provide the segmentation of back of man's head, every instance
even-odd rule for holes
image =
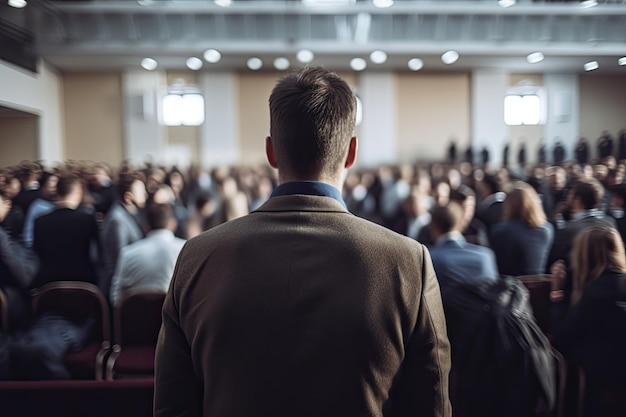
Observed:
[[[431,222],[433,227],[434,227],[437,235],[442,235],[454,231],[459,231],[463,218],[463,209],[457,202],[450,202],[449,204],[443,207],[438,206],[433,209],[431,214],[432,218]]]
[[[170,204],[163,204],[151,203],[147,208],[147,214],[146,212],[147,222],[150,230],[155,230],[164,229],[175,230],[175,220],[173,208]]]
[[[57,190],[57,194],[60,199],[64,199],[74,192],[78,192],[78,189],[82,189],[82,182],[80,178],[77,174],[70,172],[64,172],[59,174],[59,176],[56,188]]]
[[[321,174],[332,175],[346,156],[350,140],[354,133],[356,110],[356,98],[347,83],[334,73],[319,67],[308,67],[290,74],[279,81],[273,90],[269,100],[270,110],[270,133],[279,170],[291,176],[306,179]]]
[[[584,210],[590,210],[598,207],[604,195],[604,189],[598,180],[594,179],[584,179],[586,180],[581,180],[574,184],[573,189],[573,197],[578,199]]]

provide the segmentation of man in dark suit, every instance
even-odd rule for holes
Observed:
[[[505,193],[501,191],[500,185],[496,177],[492,175],[485,175],[483,179],[477,184],[477,191],[481,197],[481,201],[476,208],[475,217],[485,225],[488,234],[490,233],[491,227],[502,220],[504,209],[504,205],[503,204],[506,197]]]
[[[286,76],[275,87],[270,98],[271,137],[266,138],[266,152],[270,164],[278,170],[280,184],[266,203],[250,215],[227,222],[187,242],[180,256],[163,309],[163,324],[157,345],[155,383],[155,416],[259,416],[290,417],[299,415],[324,416],[451,416],[448,394],[450,352],[439,288],[427,250],[420,243],[348,213],[340,194],[346,171],[356,160],[357,140],[354,134],[356,101],[350,88],[338,75],[314,66]]]
[[[567,203],[571,217],[562,227],[555,230],[555,234],[551,249],[548,257],[547,270],[556,260],[564,260],[567,266],[569,264],[569,254],[573,246],[574,240],[578,233],[590,226],[605,226],[616,227],[615,219],[607,215],[598,208],[603,198],[605,192],[603,186],[595,179],[582,179],[573,185],[568,196]]]
[[[436,207],[432,212],[432,221],[429,228],[435,244],[430,250],[434,267],[441,287],[454,283],[472,283],[493,282],[497,280],[498,274],[495,255],[491,249],[467,242],[461,233],[463,226],[463,208],[454,201],[443,207]]]
[[[35,220],[33,247],[40,259],[40,267],[33,286],[38,286],[55,281],[84,281],[97,284],[98,279],[96,262],[97,256],[92,256],[93,248],[98,248],[98,227],[94,216],[78,209],[82,202],[83,194],[83,185],[80,178],[76,174],[67,173],[59,176],[57,187],[58,200],[54,211]]]

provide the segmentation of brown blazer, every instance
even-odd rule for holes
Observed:
[[[155,416],[271,417],[434,416],[451,416],[448,394],[450,352],[439,288],[429,254],[421,244],[351,214],[331,197],[292,195],[272,198],[253,213],[210,230],[187,242],[180,255],[163,310],[163,323],[157,347],[155,393]]]

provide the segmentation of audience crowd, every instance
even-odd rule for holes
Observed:
[[[481,283],[495,281],[502,275],[554,274],[552,297],[555,303],[554,342],[567,353],[590,349],[588,343],[577,347],[577,331],[600,332],[591,324],[581,331],[576,323],[602,320],[617,324],[625,312],[618,308],[592,309],[593,302],[624,303],[622,296],[625,270],[623,241],[626,237],[626,162],[605,151],[601,159],[591,160],[581,141],[576,149],[576,159],[556,164],[515,164],[491,170],[485,157],[482,166],[473,166],[470,161],[458,161],[451,151],[447,162],[386,165],[371,169],[352,169],[347,176],[343,192],[349,211],[428,245],[441,287],[460,281]],[[209,170],[194,166],[186,170],[149,164],[139,167],[70,160],[51,168],[31,160],[0,169],[0,288],[8,298],[11,333],[29,324],[29,290],[62,279],[95,283],[114,307],[131,289],[167,290],[178,254],[187,239],[260,207],[278,183],[271,167],[220,167]],[[609,248],[601,254],[606,259],[597,266],[583,253],[603,236]],[[586,231],[577,253],[569,255],[582,232]],[[595,298],[585,293],[594,290]],[[611,367],[606,359],[601,365]],[[593,318],[580,318],[591,313]]]

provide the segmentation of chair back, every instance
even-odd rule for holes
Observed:
[[[114,312],[115,343],[121,346],[151,345],[156,346],[162,320],[161,311],[165,297],[165,293],[161,291],[135,291],[128,294],[122,299],[119,305]]]
[[[0,288],[0,332],[7,333],[9,332],[8,301],[6,294]]]
[[[107,300],[98,287],[91,283],[74,281],[59,281],[46,284],[31,291],[33,314],[37,316],[47,312],[59,315],[77,324],[82,324],[89,317],[94,318],[95,322],[90,337],[87,341],[110,341],[110,310]]]
[[[549,336],[551,332],[551,328],[550,324],[551,320],[550,307],[551,275],[547,274],[543,274],[541,275],[529,275],[517,276],[516,278],[523,283],[529,292],[530,302],[536,322],[542,331]]]

